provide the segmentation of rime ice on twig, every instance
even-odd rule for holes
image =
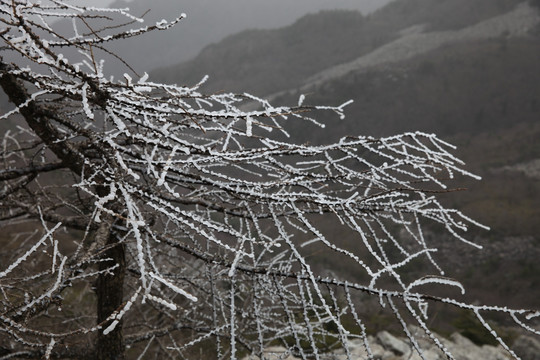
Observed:
[[[114,338],[124,322],[125,343],[141,351],[139,358],[149,351],[162,352],[163,357],[216,349],[209,358],[233,358],[247,352],[262,358],[268,346],[279,343],[288,353],[305,358],[322,358],[338,345],[351,357],[347,341],[361,338],[370,357],[373,353],[366,333],[370,327],[360,303],[367,295],[379,300],[385,311],[391,311],[418,353],[423,351],[406,325],[413,318],[435,345],[451,356],[427,326],[431,301],[471,311],[491,331],[483,314],[493,312],[505,315],[533,334],[536,312],[473,305],[453,299],[438,298],[419,291],[420,286],[435,284],[465,290],[456,280],[445,278],[436,261],[436,247],[423,232],[425,223],[437,223],[458,241],[477,246],[462,236],[469,226],[482,226],[457,210],[446,208],[437,200],[439,192],[450,192],[448,181],[459,175],[475,178],[451,152],[455,148],[431,134],[412,132],[384,138],[346,137],[333,144],[310,146],[296,143],[287,123],[301,120],[307,125],[324,126],[316,120],[317,111],[330,111],[343,118],[348,101],[339,106],[309,106],[302,95],[296,107],[273,106],[268,101],[248,94],[203,94],[204,77],[199,84],[180,86],[155,83],[147,74],[134,77],[131,71],[116,82],[103,76],[106,64],[100,58],[107,43],[171,27],[183,18],[126,31],[116,25],[143,20],[126,10],[74,6],[62,1],[16,2],[1,0],[0,11],[5,29],[0,31],[6,49],[24,65],[9,64],[0,57],[0,85],[10,91],[15,107],[0,116],[17,124],[2,136],[1,221],[16,228],[19,220],[44,229],[42,238],[33,233],[20,243],[8,265],[0,269],[0,319],[5,337],[15,342],[17,350],[51,358],[62,356],[61,344],[75,343],[88,333]],[[117,291],[127,293],[95,324],[93,286],[101,298],[111,298],[104,284],[118,279]],[[320,253],[354,268],[355,281],[345,281],[325,270],[316,259]],[[426,273],[414,280],[404,276],[407,264],[423,264]],[[73,34],[58,34],[54,20],[59,18],[71,20]],[[76,49],[79,58],[58,52],[65,47]]]

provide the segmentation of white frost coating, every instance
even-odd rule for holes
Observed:
[[[23,255],[21,256],[10,265],[7,269],[2,272],[0,272],[0,278],[2,278],[9,274],[12,271],[24,261],[44,243],[61,225],[61,223],[57,223],[54,227],[45,234],[36,244]]]
[[[27,106],[33,101],[37,99],[42,95],[46,94],[49,92],[46,90],[41,90],[43,91],[38,91],[32,94],[31,94],[30,98],[18,106],[14,109],[0,116],[0,120],[5,119],[15,114],[20,112],[20,110]]]
[[[77,38],[80,37],[77,27],[76,22],[76,18],[72,18],[72,26],[74,31],[74,35],[75,34],[73,38]]]
[[[162,172],[159,179],[157,183],[157,186],[161,186],[164,184],[166,175],[167,175],[167,172],[171,166],[173,160],[176,152],[178,148],[177,146],[174,146],[170,154],[169,155]]]
[[[245,240],[242,240],[239,247],[239,251],[237,251],[235,257],[228,273],[229,278],[230,277],[233,277],[235,274],[238,263],[240,261],[244,254],[243,250],[242,252],[241,250],[243,246]]]
[[[96,207],[98,210],[95,214],[94,221],[98,222],[98,224],[101,220],[100,219],[100,212],[104,209],[104,205],[108,202],[114,200],[116,197],[116,193],[117,189],[115,183],[112,183],[108,186],[110,187],[110,191],[108,195],[104,197],[100,198],[94,203]]]
[[[533,311],[535,312],[531,312],[524,317],[528,320],[534,319],[532,318],[540,317],[540,311]]]
[[[408,293],[413,287],[428,284],[437,284],[453,286],[458,287],[461,291],[462,294],[465,294],[465,289],[462,284],[455,280],[447,278],[434,276],[429,276],[431,277],[426,277],[416,280],[409,285],[406,290]]]
[[[114,330],[119,323],[123,316],[127,313],[138,297],[142,287],[139,287],[131,297],[126,303],[120,311],[112,316],[113,321],[112,322],[103,332],[104,335],[107,335]]]
[[[103,330],[103,335],[107,335],[115,329],[119,322],[119,320],[115,319],[107,328]]]
[[[231,336],[230,340],[231,348],[231,359],[236,359],[236,324],[235,301],[235,284],[234,279],[231,283],[230,296],[230,324]]]
[[[154,296],[150,294],[146,294],[145,297],[155,302],[165,306],[172,310],[172,311],[176,311],[177,309],[177,305],[171,302],[169,302],[159,297]]]
[[[122,120],[116,115],[111,107],[107,107],[107,114],[110,116],[120,132],[124,131],[126,128],[126,126]]]
[[[328,305],[321,292],[318,286],[317,287],[317,282],[309,264],[307,263],[305,258],[300,254],[290,239],[291,235],[287,234],[284,229],[282,223],[278,219],[274,209],[270,206],[270,211],[273,218],[275,224],[280,235],[285,241],[290,248],[292,253],[302,266],[304,271],[308,274],[309,278],[314,286],[315,291],[319,299],[322,303],[325,311],[331,319],[337,326],[340,331],[347,335],[349,334],[349,331],[345,329],[341,323],[336,317]]]
[[[115,149],[114,154],[116,160],[122,169],[128,174],[134,178],[132,179],[139,180],[140,176],[136,173],[134,172],[132,168],[127,165],[123,157],[117,149],[117,147],[114,143],[111,138],[106,138],[105,141],[110,145],[112,149]]]
[[[145,84],[149,77],[148,73],[146,72],[144,72],[144,75],[138,80],[138,84]]]
[[[424,319],[428,319],[428,311],[429,305],[427,302],[421,301],[418,304],[420,311]]]
[[[149,272],[149,275],[154,279],[160,282],[175,292],[181,295],[194,302],[198,302],[198,298],[188,293],[182,289],[171,283],[160,276],[152,272]]]
[[[299,97],[298,104],[298,106],[302,106],[305,99],[305,95],[303,94],[302,93]]]
[[[51,122],[59,149],[70,144],[81,159],[75,192],[71,187],[41,186],[35,200],[18,190],[6,193],[13,210],[29,216],[39,203],[67,208],[86,229],[74,253],[70,253],[69,267],[57,240],[20,246],[18,258],[0,277],[4,290],[18,274],[30,269],[30,260],[52,257],[52,266],[22,278],[20,305],[12,318],[0,314],[0,320],[21,348],[40,340],[36,347],[44,352],[51,337],[58,343],[71,335],[29,328],[23,320],[31,312],[53,303],[60,290],[73,283],[88,283],[119,268],[117,263],[101,271],[90,270],[110,259],[99,258],[101,250],[85,252],[102,210],[115,219],[110,231],[126,249],[130,272],[140,277],[129,280],[143,294],[134,311],[127,312],[137,296],[109,316],[103,324],[73,331],[111,334],[128,314],[148,314],[148,322],[159,318],[165,328],[178,324],[169,310],[178,311],[179,294],[198,304],[182,308],[181,318],[190,320],[194,330],[188,339],[173,330],[159,340],[161,348],[170,357],[184,357],[204,341],[216,341],[214,358],[236,357],[241,340],[261,358],[269,342],[286,339],[288,353],[296,351],[304,358],[325,358],[316,344],[319,333],[341,344],[347,357],[354,356],[347,343],[361,338],[369,354],[373,355],[362,316],[353,306],[359,296],[378,296],[385,311],[393,312],[415,348],[415,334],[406,330],[405,319],[414,318],[434,345],[451,355],[425,325],[428,297],[419,292],[421,285],[437,283],[465,290],[452,279],[425,277],[408,284],[403,276],[407,263],[426,262],[426,274],[443,272],[431,254],[436,250],[431,237],[421,229],[426,222],[436,222],[458,241],[470,225],[482,226],[457,211],[440,205],[436,192],[459,174],[470,176],[461,161],[446,150],[453,147],[431,134],[415,132],[382,138],[348,136],[331,145],[297,144],[285,129],[285,121],[325,127],[306,113],[315,108],[305,105],[306,97],[300,94],[296,107],[276,107],[260,97],[225,93],[204,94],[199,90],[205,79],[191,87],[150,82],[147,72],[142,76],[127,75],[118,81],[103,76],[105,69],[99,48],[117,40],[172,27],[177,20],[129,30],[115,26],[116,18],[132,19],[125,9],[98,9],[67,5],[62,1],[12,4],[2,0],[0,6],[8,31],[3,37],[13,36],[14,55],[32,65],[24,68],[10,63],[8,73],[32,85],[27,91],[38,108],[52,98],[56,109],[68,109]],[[22,165],[48,166],[51,159],[41,154],[30,159],[24,150],[40,139],[28,128],[14,128],[1,136],[2,160],[14,168],[0,170],[0,176],[23,170]],[[333,253],[336,262],[343,260],[364,276],[363,285],[321,277],[321,270],[313,264],[316,254]],[[439,303],[469,310],[497,312],[512,317],[517,324],[534,333],[524,320],[534,321],[539,313],[473,305],[441,298]],[[98,24],[105,17],[112,20],[105,31],[75,31],[65,37],[55,35],[53,21],[59,19]],[[361,335],[344,333],[341,322],[348,314],[353,316]],[[131,334],[154,337],[143,325],[132,321]],[[344,116],[345,103],[337,107],[316,107]],[[4,119],[30,104],[30,100],[9,113],[0,116]],[[337,323],[337,332],[329,333],[324,324]],[[319,214],[332,222],[333,229],[328,231]],[[20,178],[5,182],[17,189]],[[103,113],[104,121],[89,121]],[[36,237],[25,235],[21,244]],[[44,214],[41,223],[48,232]],[[348,239],[334,240],[343,233]],[[64,168],[53,175],[69,172]],[[159,329],[154,322],[148,328]]]
[[[480,311],[481,307],[478,307],[473,310],[478,320],[481,322],[485,329],[489,331],[492,336],[496,339],[503,348],[507,351],[516,359],[520,359],[513,350],[511,350],[507,344],[502,339],[492,328],[481,315],[479,309]]]
[[[125,203],[128,213],[128,225],[130,225],[133,231],[134,236],[135,236],[137,252],[137,261],[139,266],[139,270],[141,273],[140,278],[145,289],[146,293],[150,290],[147,288],[146,277],[146,267],[144,257],[143,240],[141,236],[139,228],[140,224],[138,216],[139,212],[136,206],[131,197],[124,187],[120,187]]]
[[[221,326],[204,333],[204,334],[185,344],[180,347],[177,346],[173,347],[169,347],[169,349],[177,351],[188,349],[194,345],[213,337],[217,334],[221,334],[224,331],[230,327],[227,323],[226,325]],[[218,345],[220,343],[219,338],[219,336],[217,336],[217,341]]]
[[[249,115],[246,120],[246,136],[251,137],[252,135],[252,119]]]
[[[55,272],[56,262],[57,257],[61,256],[58,251],[58,240],[54,239],[53,242],[53,252],[52,259],[51,272],[53,273]]]
[[[53,293],[55,293],[61,283],[63,279],[64,271],[64,267],[67,260],[67,256],[62,258],[62,259],[60,264],[58,268],[58,273],[54,284],[45,292],[41,295],[17,310],[16,315],[21,315],[22,314],[36,305],[42,303],[44,300],[52,298]]]
[[[130,76],[126,73],[123,74],[123,75],[126,81],[126,83],[128,86],[132,86],[132,80],[131,76]]]
[[[154,89],[152,87],[148,86],[135,86],[134,85],[133,90],[138,93],[150,92]]]
[[[54,337],[51,337],[51,339],[47,347],[44,355],[44,359],[50,359],[51,354],[55,344],[56,344]]]

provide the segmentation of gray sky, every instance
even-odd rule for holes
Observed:
[[[114,0],[76,0],[78,1],[73,1],[80,4],[85,4],[90,6],[101,7],[106,7],[111,4]]]

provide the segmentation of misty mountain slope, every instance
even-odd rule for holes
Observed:
[[[427,31],[435,31],[456,30],[473,25],[477,23],[510,11],[524,0],[398,0],[389,4],[377,12],[378,18],[382,19],[386,22],[400,24],[401,28],[415,24],[424,23],[428,24]]]
[[[469,136],[513,127],[516,123],[538,123],[540,110],[540,37],[532,36],[519,38],[502,38],[450,44],[410,59],[379,67],[373,67],[368,71],[353,72],[347,76],[333,79],[310,88],[306,103],[338,104],[349,98],[355,102],[347,107],[347,117],[343,122],[321,114],[327,126],[323,131],[314,130],[308,135],[313,142],[327,142],[349,134],[360,134],[378,136],[417,130],[436,133],[447,138],[464,132]],[[273,100],[277,103],[294,103],[305,89],[290,91]]]
[[[208,91],[230,90],[251,92],[261,96],[292,88],[296,88],[310,77],[331,67],[352,61],[403,37],[402,31],[415,25],[424,24],[425,32],[461,29],[514,10],[524,0],[397,0],[371,15],[364,17],[343,12],[324,12],[306,17],[291,26],[276,30],[264,31],[248,31],[232,36],[217,44],[207,47],[192,61],[156,70],[152,74],[157,80],[182,84],[192,84],[197,82],[207,73],[211,78],[207,86]]]
[[[209,74],[211,78],[206,89],[210,91],[246,91],[260,95],[297,84],[310,75],[347,60],[351,60],[357,57],[358,52],[363,53],[370,51],[373,40],[364,29],[365,18],[358,12],[338,11],[327,11],[306,16],[286,28],[275,30],[248,30],[227,38],[218,44],[208,46],[192,61],[154,71],[151,76],[159,81],[192,84],[198,82],[204,75]]]
[[[282,27],[290,24],[303,15],[325,9],[350,9],[368,13],[393,0],[290,0],[229,0],[225,1],[205,0],[136,0],[130,1],[116,0],[110,7],[130,8],[133,14],[140,16],[144,15],[145,22],[141,26],[149,26],[163,19],[171,21],[182,13],[186,13],[187,17],[171,30],[154,32],[113,45],[110,49],[126,60],[138,72],[148,72],[153,68],[175,64],[190,59],[198,54],[202,48],[211,43],[219,41],[227,36],[249,28],[257,28],[261,29]],[[109,72],[122,74],[127,69],[119,62],[111,58],[108,62],[110,67]]]
[[[365,71],[370,67],[403,61],[433,50],[439,47],[453,43],[503,37],[507,38],[525,36],[540,23],[540,15],[537,9],[524,2],[508,13],[494,17],[471,26],[458,30],[439,31],[423,33],[423,25],[414,26],[408,31],[403,31],[404,36],[381,47],[368,54],[348,63],[342,64],[326,70],[309,78],[301,89],[306,90],[313,86],[319,85],[332,79],[342,77],[353,71]]]

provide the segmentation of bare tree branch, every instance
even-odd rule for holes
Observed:
[[[72,5],[68,1],[44,0],[40,2],[0,0],[1,37],[5,45],[0,60],[0,85],[15,107],[0,116],[15,125],[2,135],[0,179],[0,223],[2,227],[0,265],[0,358],[59,358],[106,359],[142,358],[150,352],[157,358],[190,358],[233,359],[251,355],[262,358],[268,348],[279,344],[285,353],[306,359],[332,357],[339,347],[350,359],[350,341],[362,340],[369,355],[370,306],[380,306],[421,355],[428,349],[408,327],[415,324],[442,355],[453,358],[441,338],[430,329],[429,306],[437,304],[469,311],[513,357],[517,356],[486,320],[493,313],[537,336],[538,311],[468,303],[458,295],[453,298],[438,296],[431,289],[464,292],[461,283],[447,277],[437,262],[437,244],[425,235],[432,224],[457,242],[481,248],[464,236],[469,227],[486,228],[456,209],[446,207],[439,200],[440,194],[463,190],[456,185],[456,177],[475,177],[453,153],[454,147],[434,135],[416,132],[381,138],[348,136],[328,145],[298,144],[288,132],[288,122],[303,122],[308,126],[324,126],[311,117],[327,110],[343,118],[347,102],[339,106],[307,106],[283,107],[247,94],[203,94],[204,79],[191,87],[153,83],[147,75],[115,81],[104,76],[105,65],[94,50],[108,43],[175,26],[185,15],[150,26],[125,31],[125,26],[143,21],[123,9],[102,9]],[[59,34],[57,19],[73,23],[73,34]],[[410,265],[422,269],[422,275],[408,273]],[[91,31],[81,34],[76,28],[81,24]],[[340,265],[354,270],[339,273]],[[65,56],[58,50],[74,49]]]

